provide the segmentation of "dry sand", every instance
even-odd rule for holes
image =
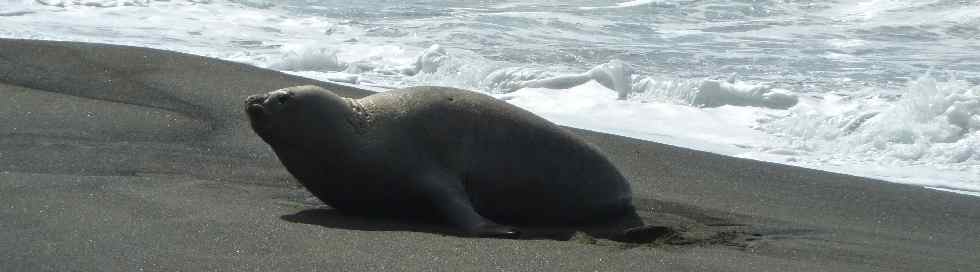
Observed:
[[[370,271],[387,270],[488,271],[980,271],[980,198],[801,168],[728,157],[573,128],[575,132],[601,148],[633,183],[635,203],[648,223],[681,226],[687,230],[682,237],[663,243],[632,245],[579,237],[569,241],[543,239],[527,240],[479,239],[445,235],[436,227],[382,220],[344,217],[318,203],[293,182],[267,146],[249,130],[241,106],[246,95],[294,85],[315,84],[354,98],[370,93],[343,85],[315,81],[235,63],[167,51],[109,45],[0,39],[0,187],[0,271],[203,271]]]

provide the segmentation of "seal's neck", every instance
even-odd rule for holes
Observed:
[[[362,134],[366,133],[369,126],[372,120],[372,117],[367,108],[360,100],[356,99],[347,98],[343,98],[347,103],[353,114],[347,120],[357,134]]]

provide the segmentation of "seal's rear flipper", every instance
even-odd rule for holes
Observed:
[[[495,223],[485,218],[476,212],[458,178],[449,175],[443,171],[432,171],[424,176],[419,183],[423,194],[429,197],[434,208],[447,222],[461,230],[465,236],[482,237],[511,238],[520,238],[520,233],[516,228]]]

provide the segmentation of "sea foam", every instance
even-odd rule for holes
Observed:
[[[816,159],[834,161],[838,164],[862,164],[873,163],[895,167],[915,167],[935,170],[942,169],[962,173],[956,177],[940,174],[910,174],[889,178],[889,180],[943,186],[941,180],[948,179],[959,186],[980,190],[980,130],[980,88],[966,81],[955,79],[941,82],[928,74],[907,83],[903,93],[897,97],[882,96],[883,91],[869,91],[866,95],[854,96],[842,96],[832,95],[803,104],[790,110],[788,115],[761,126],[762,129],[776,135],[783,135],[782,140],[800,154],[808,154],[807,160]],[[858,167],[848,170],[856,174],[869,175]]]

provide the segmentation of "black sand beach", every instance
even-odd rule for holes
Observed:
[[[0,186],[0,271],[349,271],[408,270],[473,271],[980,271],[980,198],[844,175],[729,157],[577,129],[571,130],[600,147],[633,184],[635,203],[648,223],[680,226],[688,231],[682,239],[646,245],[631,245],[579,237],[570,241],[481,239],[448,236],[431,227],[387,221],[344,217],[319,204],[293,181],[268,147],[250,131],[241,104],[247,95],[295,85],[316,84],[345,96],[360,97],[371,93],[356,88],[311,80],[235,63],[167,51],[110,45],[0,39]]]

